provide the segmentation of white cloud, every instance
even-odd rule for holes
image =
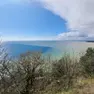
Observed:
[[[92,35],[93,34],[94,36],[94,0],[39,0],[45,8],[53,12],[54,14],[59,15],[59,16],[67,21],[67,26],[70,31],[70,32],[59,34],[59,38],[60,36],[62,40],[62,37],[67,37],[69,38],[70,36],[76,38],[74,37],[80,38],[79,34],[80,35],[82,35],[83,32],[85,32],[85,36],[87,33],[88,37]],[[85,37],[84,35],[83,39]]]
[[[68,32],[59,34],[58,37],[58,39],[93,39],[94,35],[94,0],[10,0],[2,1],[4,0],[0,1],[0,5],[2,4],[11,3],[15,3],[13,4],[18,3],[29,3],[37,1],[42,4],[42,6],[50,11],[51,11],[55,14],[60,16],[61,18],[66,20],[67,21],[67,25],[66,23],[68,30],[71,30]]]
[[[83,32],[73,31],[69,31],[71,32],[67,32],[59,34],[57,38],[58,39],[63,40],[61,39],[66,40],[83,40],[88,38],[89,37],[87,33]]]

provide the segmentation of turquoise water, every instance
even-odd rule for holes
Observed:
[[[30,52],[35,51],[40,51],[45,55],[49,55],[49,54],[56,58],[60,58],[61,57],[66,53],[71,54],[69,55],[80,56],[82,54],[84,54],[87,48],[90,47],[94,47],[94,43],[87,42],[83,42],[69,41],[15,41],[15,42],[13,41],[11,42],[4,42],[4,46],[6,47],[8,52],[11,56],[16,57],[23,53],[27,52],[28,51],[32,51]]]
[[[26,52],[30,52],[31,50],[31,52],[40,51],[41,53],[45,53],[51,51],[52,49],[52,47],[44,46],[33,45],[23,44],[12,42],[8,42],[4,44],[4,46],[7,50],[8,54],[14,57],[18,57],[21,53],[22,54]]]

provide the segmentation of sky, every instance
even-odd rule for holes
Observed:
[[[18,40],[58,40],[94,40],[94,0],[0,0],[0,35],[3,41],[4,40],[11,40],[9,41]]]

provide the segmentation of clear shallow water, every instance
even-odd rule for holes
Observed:
[[[94,49],[94,43],[88,42],[79,42],[73,41],[75,42],[71,41],[16,41],[14,42],[5,42],[4,45],[8,50],[8,53],[12,56],[16,57],[23,53],[27,52],[28,51],[41,51],[44,55],[48,55],[49,54],[56,58],[58,58],[62,57],[65,53],[70,53],[68,54],[76,56],[78,57],[85,53],[85,52],[88,47],[93,47]]]

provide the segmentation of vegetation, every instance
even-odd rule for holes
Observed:
[[[83,71],[83,72],[87,73],[89,76],[93,76],[94,74],[94,48],[88,48],[85,55],[80,58],[80,62],[83,68],[82,67]]]
[[[63,56],[60,60],[51,60],[51,57],[43,57],[40,52],[36,52],[32,53],[33,52],[28,52],[24,54],[21,55],[18,60],[16,58],[15,60],[10,58],[5,52],[6,51],[1,48],[0,51],[0,94],[90,94],[94,94],[94,92],[92,93],[90,93],[92,91],[91,88],[89,93],[88,93],[87,93],[87,89],[84,89],[89,87],[89,89],[91,84],[92,86],[90,87],[94,87],[93,83],[94,67],[94,58],[93,60],[94,53],[94,49],[92,48],[88,48],[84,56],[81,57],[80,60],[73,58],[68,55]],[[82,92],[79,90],[83,90],[83,92]],[[85,78],[87,75],[87,79]],[[88,79],[90,80],[87,80]]]

